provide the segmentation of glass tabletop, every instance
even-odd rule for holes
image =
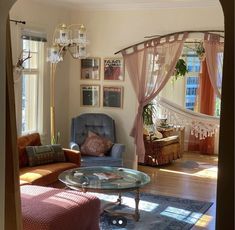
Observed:
[[[59,180],[66,184],[69,187],[81,189],[82,188],[87,189],[91,189],[112,190],[133,189],[141,187],[150,182],[150,177],[146,174],[142,172],[135,170],[126,168],[110,167],[82,167],[78,168],[72,169],[65,171],[59,175]]]

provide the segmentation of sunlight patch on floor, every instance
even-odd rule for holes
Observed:
[[[193,212],[186,210],[173,207],[167,207],[162,213],[161,211],[161,215],[167,216],[190,224],[195,224],[199,218],[204,214],[201,213]]]
[[[159,204],[147,201],[141,200],[140,200],[138,209],[143,211],[150,212],[151,212],[159,206]],[[104,194],[90,193],[96,196],[102,201],[105,203],[113,202],[117,202],[116,201],[118,197],[117,195]],[[136,199],[132,198],[126,196],[122,196],[122,204],[123,204],[131,208],[135,209],[135,204],[136,206],[135,200]]]
[[[197,222],[195,225],[198,227],[206,228],[212,220],[214,218],[211,216],[207,215],[203,215]]]
[[[180,174],[185,175],[197,177],[204,178],[217,179],[217,171],[218,171],[217,167],[212,167],[210,168],[201,170],[197,172],[193,173],[189,173],[181,171],[170,170],[166,169],[160,169],[160,171],[165,172]]]

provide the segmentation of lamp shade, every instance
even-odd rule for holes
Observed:
[[[71,38],[71,32],[67,27],[65,24],[61,24],[57,29],[56,27],[54,38],[54,42],[59,45],[61,46],[65,46],[69,45],[71,41],[70,36]]]
[[[84,45],[80,45],[74,44],[70,46],[69,47],[69,51],[71,54],[73,58],[78,59],[82,59],[86,58],[86,46]]]
[[[78,28],[74,28],[76,29],[72,30],[72,42],[76,44],[86,44],[87,40],[86,39],[86,27],[85,29],[84,25],[82,25]]]
[[[55,45],[47,49],[47,61],[53,63],[57,63],[64,60],[63,59],[63,58],[60,51],[61,51],[59,46]]]

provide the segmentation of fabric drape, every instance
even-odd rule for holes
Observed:
[[[17,148],[16,140],[17,140],[16,128],[15,105],[13,75],[12,53],[11,48],[10,27],[8,18],[8,23],[6,33],[7,37],[6,38],[6,136],[5,134],[6,139],[5,164],[5,229],[11,229],[18,230],[22,229],[22,223],[20,202],[19,179],[19,168]]]
[[[133,127],[130,134],[134,139],[136,146],[136,151],[138,155],[138,162],[144,162],[145,149],[143,139],[143,121],[142,117],[143,107],[156,97],[165,85],[169,79],[172,75],[176,65],[177,61],[181,54],[183,47],[184,42],[187,37],[187,32],[180,38],[178,33],[173,37],[166,37],[164,41],[160,38],[145,43],[143,48],[139,49],[135,46],[133,52],[129,53],[125,51],[122,52],[126,67],[137,97],[138,103],[138,108]]]
[[[214,115],[215,107],[215,95],[210,79],[207,66],[207,58],[200,64],[202,65],[201,69],[202,69],[200,76],[199,90],[198,94],[199,102],[199,112],[207,115]],[[203,139],[197,138],[193,135],[191,135],[189,139],[189,143],[188,150],[191,151],[198,151],[203,154],[214,154],[214,136],[209,136]]]
[[[219,35],[206,33],[204,37],[204,45],[207,62],[207,66],[209,74],[210,81],[216,95],[221,99],[221,94],[220,90],[222,82],[222,55],[219,54],[223,52],[224,44],[223,42],[220,42],[220,37]]]

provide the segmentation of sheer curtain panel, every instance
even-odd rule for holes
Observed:
[[[206,55],[207,65],[208,70],[211,83],[217,97],[221,98],[221,94],[220,90],[222,82],[222,63],[223,65],[222,57],[221,53],[223,53],[224,45],[224,43],[220,41],[220,37],[219,35],[206,33],[204,37],[204,46]]]
[[[138,102],[138,108],[136,116],[134,122],[133,127],[130,134],[134,139],[139,162],[144,162],[145,149],[143,139],[143,121],[142,117],[143,107],[156,97],[163,88],[173,73],[177,62],[181,54],[183,47],[184,42],[187,37],[187,32],[182,34],[176,34],[173,36],[169,36],[162,38],[156,38],[150,41],[147,41],[144,45],[144,47],[135,46],[131,52],[127,52],[126,50],[122,51],[123,56],[127,70],[136,94]]]

